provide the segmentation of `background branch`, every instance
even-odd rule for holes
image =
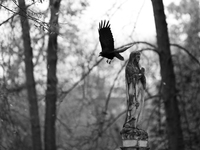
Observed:
[[[177,44],[173,44],[171,43],[170,45],[178,48],[182,50],[188,54],[199,66],[200,64],[200,63],[195,56],[194,56],[189,52],[190,51],[185,48]]]

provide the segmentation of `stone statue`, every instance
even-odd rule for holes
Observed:
[[[144,91],[146,88],[146,79],[144,73],[145,75],[145,70],[142,66],[142,69],[139,64],[140,56],[140,52],[132,52],[130,55],[125,71],[126,84],[127,98],[127,110],[126,117],[125,121],[124,126],[132,120],[134,120],[133,122],[135,123],[131,124],[128,124],[132,127],[136,128],[138,123],[140,120],[141,114],[143,110],[144,98]]]
[[[131,52],[127,65],[125,69],[126,88],[127,98],[127,109],[125,121],[123,127],[123,128],[120,133],[122,135],[123,145],[125,147],[120,147],[123,149],[127,149],[127,147],[143,147],[148,148],[148,136],[147,132],[142,129],[139,128],[139,123],[140,121],[144,103],[144,94],[146,87],[145,69],[139,65],[140,57],[140,52],[136,51],[137,52]]]

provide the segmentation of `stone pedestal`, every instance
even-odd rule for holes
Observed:
[[[147,132],[141,129],[137,128],[127,125],[125,125],[121,131],[120,133],[122,137],[122,141],[123,145],[121,148],[121,150],[149,150],[148,136]]]

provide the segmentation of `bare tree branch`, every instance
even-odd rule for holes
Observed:
[[[129,45],[134,45],[132,46],[139,44],[144,44],[153,48],[153,50],[154,48],[157,53],[158,53],[157,47],[154,45],[150,43],[143,41],[138,41],[134,42],[131,42],[118,48],[115,49],[119,49],[124,46]]]
[[[171,43],[170,45],[178,48],[182,50],[188,54],[194,61],[200,65],[200,63],[197,58],[190,53],[189,50],[188,50],[185,48],[177,44],[173,44]]]
[[[18,3],[14,3],[18,6],[18,8],[25,13],[21,14],[20,15],[19,13],[12,10],[1,4],[0,5],[1,6],[7,10],[15,14],[16,16],[18,14],[23,17],[27,18],[33,21],[34,21],[40,25],[38,26],[36,26],[41,28],[48,31],[49,32],[53,32],[55,31],[51,31],[51,27],[50,27],[49,23],[47,23],[43,21],[39,20],[39,19],[29,15],[28,13],[24,12],[25,11],[16,4]],[[7,20],[2,22],[0,25],[1,25],[8,21],[8,18]]]
[[[17,14],[16,12],[15,14],[14,14],[10,17],[1,23],[0,22],[0,26],[8,22],[9,20],[14,18]],[[0,5],[1,5],[1,4],[0,3]]]
[[[88,72],[83,75],[71,88],[66,91],[62,91],[62,92],[59,97],[60,101],[61,102],[62,102],[66,95],[72,91],[85,77],[89,75],[89,74],[93,69],[95,67],[104,59],[102,58],[94,64],[88,71]],[[153,48],[140,49],[143,51],[146,50],[151,50],[156,52],[157,53],[158,53],[157,48],[157,47],[150,43],[143,41],[138,41],[130,43],[129,43],[120,47],[118,48],[120,48],[127,45],[131,45],[144,44],[151,47]]]

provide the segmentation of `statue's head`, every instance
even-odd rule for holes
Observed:
[[[135,63],[139,63],[140,57],[140,52],[138,51],[134,51],[132,52],[131,53],[129,59],[130,62]]]

